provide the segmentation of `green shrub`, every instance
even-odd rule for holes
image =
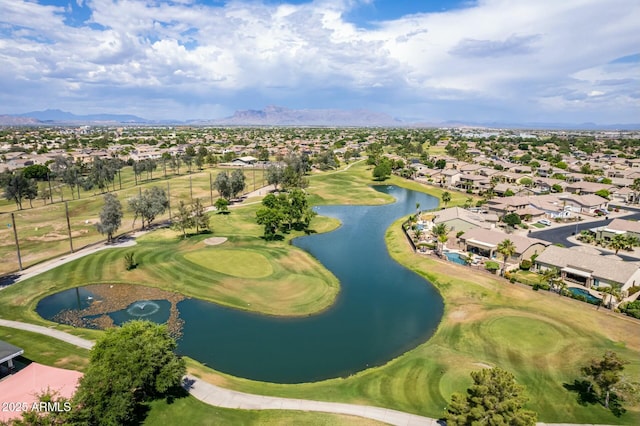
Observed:
[[[520,269],[527,271],[531,268],[532,264],[533,263],[529,260],[525,259],[520,263]]]
[[[549,291],[550,289],[550,285],[547,283],[538,283],[538,288],[544,290]]]
[[[132,252],[127,252],[124,257],[124,261],[126,269],[127,270],[131,270],[137,267],[137,264],[134,259],[134,253]]]
[[[635,318],[636,318],[640,319],[640,300],[635,300],[637,301],[629,302],[625,303],[625,304],[620,306],[620,310],[624,313]]]
[[[630,296],[640,291],[640,286],[631,286],[628,291],[628,295]]]
[[[494,261],[486,261],[485,264],[485,269],[487,270],[496,273],[494,272],[501,268],[500,267],[499,263]]]

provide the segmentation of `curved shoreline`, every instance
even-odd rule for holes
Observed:
[[[398,426],[411,425],[438,426],[439,422],[435,419],[380,407],[350,404],[321,401],[276,397],[252,394],[226,389],[204,381],[193,376],[187,375],[183,379],[183,386],[193,397],[209,405],[228,408],[254,410],[290,410],[309,411],[352,415],[375,420]],[[75,336],[65,332],[27,323],[0,319],[0,326],[22,330],[45,335],[85,349],[91,349],[94,345],[93,341]]]

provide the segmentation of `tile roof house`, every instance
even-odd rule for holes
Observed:
[[[522,260],[531,258],[534,254],[542,253],[550,243],[542,240],[527,237],[514,234],[509,234],[496,230],[492,230],[479,228],[475,228],[468,231],[460,237],[461,242],[465,245],[465,250],[483,255],[490,258],[500,257],[497,253],[497,247],[503,240],[508,239],[512,241],[516,248],[516,253],[508,261],[520,263]]]
[[[622,235],[629,235],[640,239],[640,222],[627,220],[619,218],[614,218],[609,224],[593,229],[596,233],[597,238],[608,240],[614,236],[619,234]]]
[[[497,221],[497,216],[493,215],[476,213],[470,211],[459,207],[451,207],[432,213],[434,214],[433,223],[438,224],[444,223],[452,231],[463,231],[467,232],[471,229],[480,227],[488,229],[493,227]]]
[[[535,260],[535,267],[539,272],[554,267],[559,269],[564,280],[580,284],[587,288],[610,287],[618,288],[626,297],[626,291],[631,287],[640,283],[640,263],[634,262],[628,262],[605,256],[587,253],[578,250],[564,248],[552,245],[546,248]]]

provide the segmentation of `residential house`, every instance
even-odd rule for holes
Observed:
[[[472,174],[466,174],[460,174],[458,183],[455,185],[459,188],[469,191],[469,190],[478,192],[488,188],[491,184],[490,179],[484,176]]]
[[[551,245],[546,248],[540,255],[535,258],[534,267],[537,271],[542,272],[547,269],[556,268],[560,271],[563,280],[578,284],[587,288],[612,287],[619,289],[625,297],[628,289],[640,282],[640,263],[623,261],[615,258],[588,253],[574,249],[569,249]]]
[[[491,214],[485,214],[477,213],[458,207],[451,207],[433,213],[435,217],[431,220],[436,225],[441,224],[445,224],[450,231],[457,232],[462,231],[466,232],[475,228],[482,228],[489,229],[494,227],[498,219],[497,215]]]
[[[577,194],[594,194],[601,190],[605,190],[610,192],[618,188],[615,185],[598,183],[594,182],[580,181],[578,182],[568,183],[565,189],[565,191]]]
[[[513,234],[509,234],[493,229],[474,228],[466,232],[460,238],[461,242],[464,246],[465,250],[477,254],[490,258],[501,258],[497,251],[497,246],[503,241],[507,239],[513,242],[516,250],[514,255],[507,259],[507,263],[514,263],[518,264],[525,259],[529,259],[533,256],[542,253],[551,243],[541,240]]]
[[[616,235],[629,235],[638,238],[640,241],[640,222],[627,220],[619,218],[615,218],[607,225],[592,229],[596,234],[596,238],[600,239],[609,240]]]

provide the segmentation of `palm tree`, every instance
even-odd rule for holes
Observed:
[[[618,254],[619,250],[627,247],[627,237],[623,234],[617,234],[611,239],[609,243],[609,247],[614,250],[616,255]]]
[[[445,245],[448,240],[448,236],[446,234],[438,236],[438,241],[442,244],[441,248],[442,252],[445,248]]]
[[[625,249],[631,250],[635,247],[640,246],[640,240],[636,237],[630,234],[626,234],[625,237]]]
[[[553,268],[548,268],[543,271],[542,274],[542,278],[549,284],[551,288],[555,289],[559,284],[560,280],[560,272],[558,268],[556,267],[551,267]]]
[[[446,191],[442,193],[441,198],[446,208],[447,203],[451,201],[451,194],[447,191]]]
[[[437,239],[440,242],[446,243],[446,238],[444,241],[440,241],[442,237],[446,237],[449,230],[446,224],[442,223],[441,223],[434,226],[431,231],[432,233]]]
[[[473,201],[473,199],[472,197],[468,197],[465,201],[464,206],[464,208],[470,208]]]
[[[601,291],[601,292],[609,295],[608,300],[607,307],[612,310],[613,301],[614,299],[619,300],[622,296],[618,288],[614,287],[604,287],[600,289],[597,290]],[[606,298],[606,297],[603,297],[602,303],[604,306]]]
[[[503,262],[502,275],[504,275],[507,259],[512,256],[516,253],[516,246],[510,239],[506,239],[502,241],[497,245],[497,250],[503,257]]]

